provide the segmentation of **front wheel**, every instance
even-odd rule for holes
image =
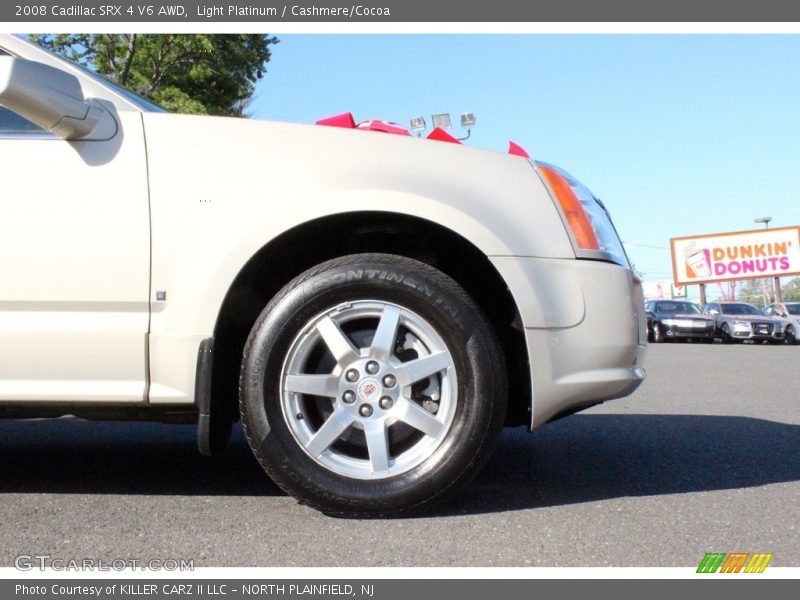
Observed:
[[[797,335],[794,326],[788,325],[785,330],[785,339],[786,343],[790,345],[794,345],[798,343]]]
[[[659,343],[663,342],[663,335],[661,327],[659,323],[654,321],[652,325],[651,332],[651,337],[650,341],[653,343]]]
[[[721,340],[723,344],[731,344],[736,341],[731,334],[728,324],[724,323],[721,328]]]
[[[389,516],[419,511],[451,495],[471,479],[492,452],[505,418],[507,387],[502,351],[487,320],[465,291],[443,273],[423,263],[391,255],[363,254],[335,259],[311,269],[291,282],[268,304],[254,326],[245,347],[240,382],[240,407],[246,436],[259,463],[280,487],[304,503],[331,514],[346,516]]]

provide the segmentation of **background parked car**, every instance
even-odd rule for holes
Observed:
[[[655,343],[678,339],[696,339],[706,343],[713,343],[715,338],[716,322],[713,316],[702,314],[698,306],[686,301],[653,300],[645,303],[649,341]]]
[[[777,317],[764,315],[759,309],[749,304],[737,302],[717,302],[703,305],[702,312],[715,317],[717,333],[720,337],[723,343],[742,342],[746,340],[769,342],[780,342],[784,340],[783,319]]]
[[[765,315],[779,317],[787,321],[784,327],[784,332],[787,343],[792,344],[797,344],[800,339],[800,302],[788,302],[784,303],[775,303],[768,306],[763,309]]]

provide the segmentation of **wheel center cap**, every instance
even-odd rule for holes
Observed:
[[[357,392],[360,399],[364,401],[372,401],[377,400],[381,393],[381,387],[379,382],[373,378],[366,378],[360,382],[357,387]]]

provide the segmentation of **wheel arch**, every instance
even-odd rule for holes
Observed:
[[[364,252],[379,252],[404,256],[434,266],[458,282],[486,313],[503,346],[510,386],[515,392],[509,399],[507,425],[521,425],[530,423],[531,397],[531,381],[528,352],[516,302],[505,281],[483,251],[461,235],[442,225],[420,217],[381,211],[364,211],[324,216],[298,225],[282,233],[261,247],[243,266],[228,289],[217,316],[214,331],[214,357],[212,371],[212,407],[215,412],[221,411],[234,420],[238,418],[238,377],[243,348],[250,330],[265,305],[283,286],[308,268],[332,258]]]

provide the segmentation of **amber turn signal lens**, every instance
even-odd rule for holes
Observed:
[[[568,182],[557,172],[549,167],[539,165],[539,169],[555,195],[565,215],[578,247],[587,250],[599,250],[599,243],[587,214]]]

